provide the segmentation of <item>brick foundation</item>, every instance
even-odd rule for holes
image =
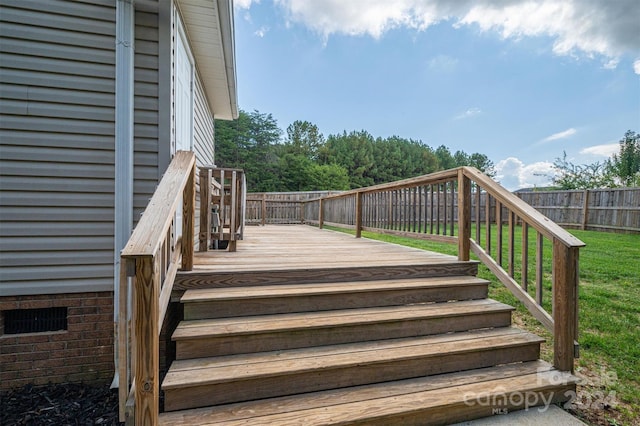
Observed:
[[[0,389],[16,388],[27,384],[42,385],[49,383],[62,383],[79,382],[95,384],[110,383],[114,373],[113,352],[113,292],[108,292],[49,295],[0,297],[0,378]],[[49,308],[50,307],[67,307],[67,330],[62,331],[22,334],[4,334],[4,316],[1,311],[19,309]]]

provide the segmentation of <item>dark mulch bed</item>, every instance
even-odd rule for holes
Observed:
[[[100,387],[78,384],[54,384],[40,387],[28,385],[22,388],[0,392],[0,426],[17,425],[102,425],[106,426],[119,425],[118,418],[118,394],[117,389],[109,389],[108,384]]]

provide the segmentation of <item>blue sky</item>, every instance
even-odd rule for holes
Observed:
[[[367,129],[374,137],[398,136],[420,140],[434,148],[443,144],[452,150],[484,153],[497,165],[498,179],[509,189],[547,185],[552,162],[565,152],[576,165],[601,161],[614,152],[626,130],[640,131],[640,4],[635,0],[457,0],[235,0],[237,75],[240,108],[272,114],[283,130],[295,120],[307,120],[317,125],[324,135]]]

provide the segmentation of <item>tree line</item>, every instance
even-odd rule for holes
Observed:
[[[325,137],[314,123],[296,120],[283,132],[271,114],[257,111],[247,112],[241,110],[236,121],[215,121],[215,156],[217,167],[243,168],[246,172],[249,192],[272,192],[326,190],[345,190],[389,182],[462,166],[473,166],[490,175],[494,175],[494,165],[486,155],[478,153],[468,154],[459,150],[453,153],[446,146],[442,145],[434,149],[420,141],[394,136],[385,138],[375,137],[365,130],[339,133]]]

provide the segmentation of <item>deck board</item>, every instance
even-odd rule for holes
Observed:
[[[316,269],[348,267],[352,266],[411,265],[423,263],[449,263],[457,260],[456,257],[393,244],[376,241],[363,238],[357,239],[350,235],[303,225],[270,226],[247,227],[245,231],[245,240],[238,242],[236,252],[219,251],[199,252],[195,254],[194,272],[229,272],[259,270],[285,270],[297,268]]]

